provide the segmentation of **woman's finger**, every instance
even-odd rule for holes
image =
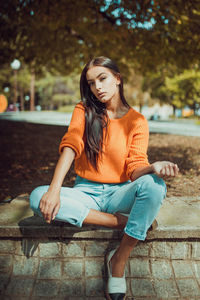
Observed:
[[[55,207],[52,213],[52,220],[54,220],[58,212],[60,207],[60,203],[58,203]]]
[[[163,167],[160,172],[161,175],[165,176],[166,174],[166,172],[165,167]]]
[[[166,172],[164,173],[168,176],[172,175],[171,174],[171,169],[170,165],[166,165],[165,168]]]
[[[48,202],[45,207],[44,211],[43,212],[43,216],[47,223],[50,223],[52,219],[53,204],[52,206],[52,204]]]
[[[169,167],[169,172],[170,172],[169,176],[173,176],[174,177],[175,176],[174,167],[175,166],[171,165]]]
[[[175,174],[176,175],[178,175],[179,169],[176,163],[174,166]]]

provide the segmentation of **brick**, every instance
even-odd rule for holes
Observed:
[[[13,295],[20,296],[18,295],[25,296],[29,296],[32,290],[34,282],[34,279],[30,279],[24,278],[14,277],[14,275],[11,279],[11,280],[9,283],[5,293],[6,295],[10,295],[15,296]]]
[[[164,260],[153,260],[152,258],[151,262],[152,266],[152,273],[155,278],[162,279],[169,279],[173,277],[172,269],[170,263],[168,261]]]
[[[63,250],[64,256],[69,257],[84,257],[84,244],[79,242],[71,242],[68,244],[64,244],[63,246]]]
[[[131,253],[130,257],[146,256],[149,256],[150,246],[151,248],[151,243],[149,243],[139,242],[134,248],[132,252]]]
[[[154,289],[155,287],[157,297],[164,299],[171,299],[173,297],[178,297],[179,295],[176,284],[175,283],[173,280],[154,280]]]
[[[24,275],[33,276],[36,274],[38,265],[38,258],[32,258],[34,257],[27,258],[24,256],[15,256],[13,263],[13,274],[16,275]]]
[[[66,298],[67,297],[62,298],[61,297],[61,300],[66,300],[66,299],[69,300],[84,300],[82,299],[86,300],[85,296],[84,298],[81,296],[82,297],[76,296],[77,297],[69,296]],[[60,300],[60,299],[60,298],[58,298],[58,300]],[[57,300],[57,299],[56,297],[56,300]],[[91,300],[91,298],[89,299]],[[103,300],[105,300],[104,298]]]
[[[135,297],[126,298],[126,300],[144,300],[140,297],[137,297],[133,296]],[[160,300],[160,299],[153,297],[149,297],[144,299],[151,300]],[[179,300],[181,299],[177,299],[173,298],[173,300]],[[170,300],[172,300],[171,298]]]
[[[150,257],[161,258],[170,258],[171,254],[171,245],[169,243],[165,242],[158,242],[156,241],[152,243],[152,247],[150,253]]]
[[[40,243],[39,248],[40,252],[38,253],[40,253],[40,257],[47,257],[45,258],[50,257],[48,258],[56,257],[61,255],[61,247],[60,243],[51,241],[49,242],[44,243]]]
[[[104,294],[104,286],[103,279],[101,278],[91,278],[91,279],[86,281],[86,296],[88,296],[92,297],[91,299],[93,299],[93,295],[94,296],[103,296]]]
[[[199,283],[200,285],[200,262],[196,261],[197,262],[193,262],[192,265],[195,276],[197,279],[197,280]]]
[[[42,260],[40,261],[39,270],[38,278],[52,279],[56,279],[61,277],[61,262],[55,259],[52,259],[48,260]]]
[[[191,279],[180,279],[176,281],[178,282],[177,283],[181,294],[181,296],[186,297],[196,296],[200,296],[200,289],[195,280]]]
[[[38,246],[39,244],[39,240],[35,239],[22,239],[22,241],[16,241],[16,245],[15,254],[18,255],[25,255],[27,257],[37,257],[38,255],[38,251],[39,247]]]
[[[198,240],[197,242],[193,242],[192,245],[192,258],[198,260],[200,260],[200,243]]]
[[[70,300],[84,300],[82,299],[86,300],[88,298],[84,297],[85,298],[81,297],[77,297],[79,296],[73,297],[74,296],[69,296],[66,298],[67,297],[61,299],[63,300],[67,300],[65,299]],[[106,298],[102,299],[105,300],[105,299]],[[91,298],[89,299],[91,300]],[[57,300],[57,299],[56,298],[56,300]]]
[[[69,297],[66,299],[66,298],[62,300],[105,300],[106,298],[104,296],[96,297],[92,296],[94,297],[85,297],[87,296],[81,297],[75,297],[71,296],[73,297]]]
[[[11,270],[13,258],[12,259],[12,255],[4,255],[0,256],[0,272],[9,272]]]
[[[48,299],[55,300],[66,300],[66,298],[64,297],[58,297],[54,298],[56,297],[51,298],[43,296],[44,297],[40,296],[38,299],[38,295],[37,297],[31,297],[31,300],[50,300]],[[14,298],[13,300],[15,300]]]
[[[3,295],[7,287],[9,280],[9,275],[6,273],[1,273],[0,276],[0,295]]]
[[[101,259],[96,259],[94,260],[86,261],[85,264],[85,273],[87,277],[92,276],[97,276],[101,277],[104,271],[104,261],[103,259],[99,260]]]
[[[1,298],[0,299],[3,300],[15,300],[9,296],[8,295],[4,296],[0,294]]]
[[[108,243],[106,242],[87,242],[86,245],[86,256],[92,257],[99,256],[104,256],[106,254],[107,250]]]
[[[150,273],[149,260],[147,259],[132,258],[128,261],[130,261],[130,269],[131,277],[146,277],[151,275]]]
[[[33,294],[33,296],[38,296],[36,297],[44,296],[48,297],[49,300],[49,296],[53,297],[58,295],[58,291],[60,286],[60,282],[55,280],[54,281],[50,280],[37,280],[36,283]],[[39,299],[41,299],[40,297]]]
[[[75,260],[73,261],[65,261],[63,264],[63,272],[64,270],[63,276],[71,278],[82,278],[83,274],[83,261],[81,260]]]
[[[190,248],[188,243],[182,242],[178,241],[180,242],[173,242],[171,243],[172,247],[171,258],[174,259],[185,259],[190,258]]]
[[[13,300],[29,300],[29,297],[17,296],[12,296],[14,297],[10,296],[9,299],[5,298],[4,300],[10,300],[8,299]],[[7,297],[7,296],[6,295],[6,297]],[[2,300],[2,299],[1,298],[1,300]],[[40,298],[40,300],[41,300],[41,299]]]
[[[131,279],[131,288],[134,296],[138,296],[142,297],[147,296],[155,296],[155,294],[152,283],[150,279],[144,279],[140,278],[142,279]]]
[[[93,296],[92,298],[90,297],[84,297],[84,300],[105,300],[106,298],[104,296],[96,297]],[[78,300],[83,300],[83,297],[82,299],[78,299]],[[71,300],[73,300],[72,298]],[[77,299],[76,299],[76,300],[77,300]]]
[[[0,240],[0,253],[6,253],[4,254],[13,253],[15,249],[15,242],[10,240]]]
[[[59,294],[59,296],[65,296],[67,299],[70,296],[83,296],[84,292],[84,286],[83,281],[79,279],[79,280],[74,279],[72,280],[66,280],[61,282],[61,286]]]
[[[193,277],[194,275],[189,261],[186,261],[183,260],[179,261],[172,261],[172,263],[174,270],[175,276],[176,278]]]

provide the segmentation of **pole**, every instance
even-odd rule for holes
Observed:
[[[31,76],[30,91],[30,111],[34,111],[35,109],[35,70],[33,65],[31,68]]]
[[[14,97],[13,102],[14,106],[14,110],[16,110],[17,98],[18,95],[17,90],[17,71],[18,70],[14,69]]]

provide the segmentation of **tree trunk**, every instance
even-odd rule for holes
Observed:
[[[22,87],[20,87],[20,107],[21,111],[24,111],[24,92]]]
[[[34,66],[31,66],[31,76],[30,91],[30,111],[34,111],[35,109],[35,70]]]
[[[173,109],[173,115],[175,116],[176,111],[176,107],[173,103],[172,105]]]
[[[17,110],[17,99],[18,95],[17,90],[17,70],[14,70],[14,97],[13,102],[14,106],[14,110]]]

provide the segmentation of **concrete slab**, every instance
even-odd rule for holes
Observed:
[[[0,236],[3,237],[43,237],[41,236],[71,238],[73,236],[74,238],[103,239],[119,239],[122,233],[121,231],[102,227],[92,226],[83,226],[82,228],[78,228],[69,224],[61,222],[53,222],[52,224],[48,224],[41,218],[37,216],[34,216],[32,211],[29,207],[29,198],[27,194],[21,195],[14,199],[11,203],[1,204],[0,207]],[[148,240],[157,239],[169,239],[200,238],[200,197],[195,197],[191,198],[181,197],[177,198],[176,197],[165,199],[163,204],[157,217],[158,226],[155,230],[149,231],[147,238]]]

